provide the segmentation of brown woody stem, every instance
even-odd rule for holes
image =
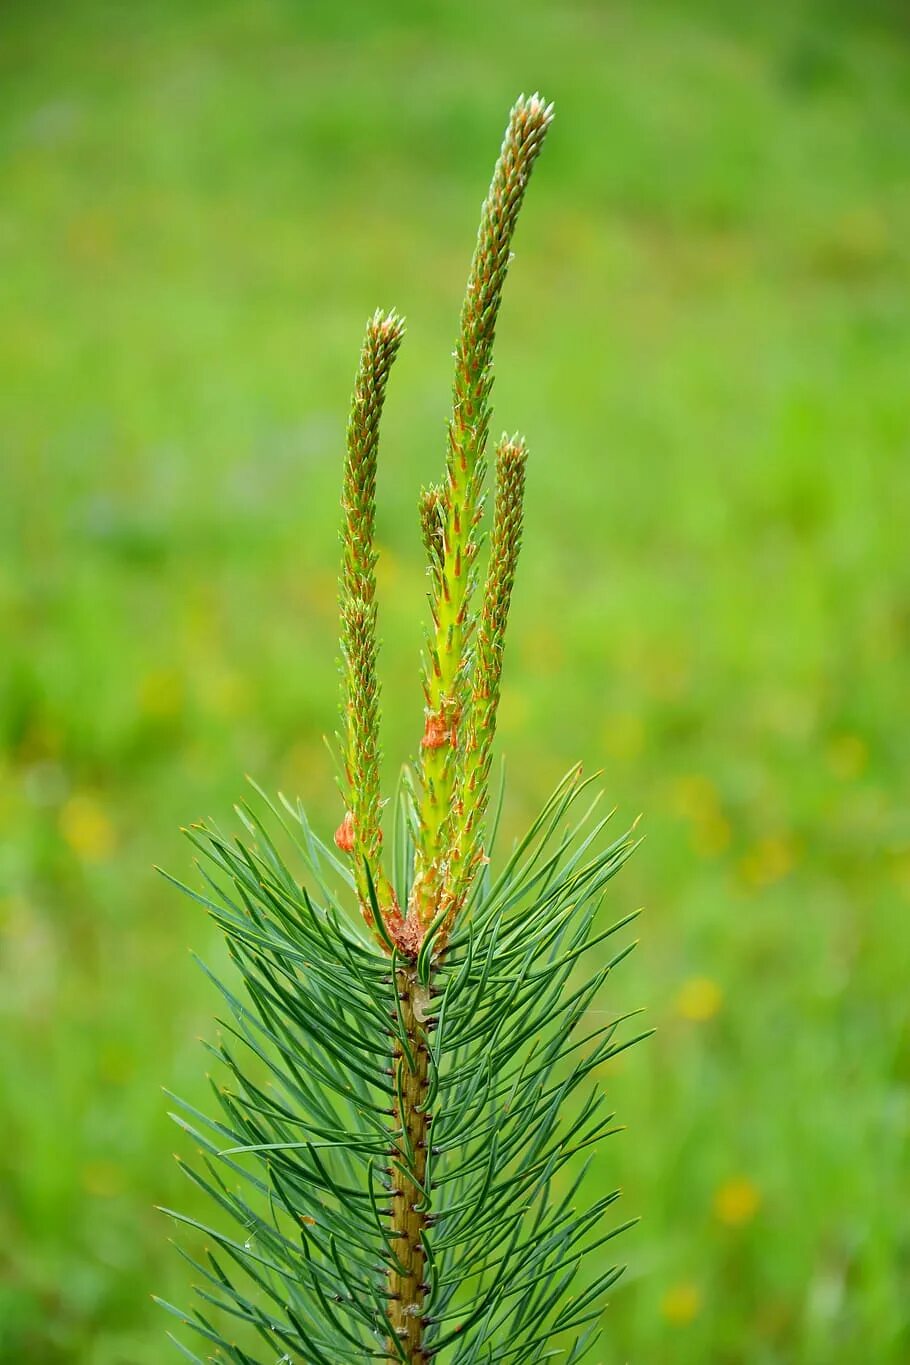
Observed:
[[[396,1045],[394,1057],[397,1084],[396,1119],[401,1136],[394,1146],[391,1173],[391,1245],[401,1268],[393,1266],[388,1275],[389,1313],[391,1322],[408,1365],[423,1365],[430,1359],[423,1346],[426,1255],[423,1242],[428,1218],[424,1195],[427,1166],[427,1150],[431,1120],[425,1109],[428,1087],[428,1054],[425,1023],[430,1007],[430,992],[419,983],[413,966],[398,969],[397,982],[405,1037],[408,1041],[409,1057]],[[389,1343],[389,1361],[401,1363],[401,1354]]]

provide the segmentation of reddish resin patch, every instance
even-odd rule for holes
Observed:
[[[390,937],[401,954],[414,960],[418,955],[423,942],[425,932],[415,909],[409,910],[405,919],[396,905],[386,918],[386,924]]]
[[[441,747],[450,742],[451,738],[451,728],[444,715],[440,712],[428,712],[425,721],[425,731],[421,743],[424,749],[435,749]]]
[[[334,842],[341,851],[349,853],[353,851],[355,839],[354,832],[354,822],[352,813],[347,811],[340,826],[336,830],[334,836]]]
[[[458,726],[461,714],[460,709],[451,698],[444,698],[439,711],[426,711],[425,716],[425,729],[421,744],[423,749],[436,749],[448,744],[455,747],[458,737]]]

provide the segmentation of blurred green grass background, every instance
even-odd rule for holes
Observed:
[[[517,830],[574,758],[598,767],[623,820],[645,811],[646,845],[614,886],[616,916],[643,903],[642,945],[616,979],[609,1006],[645,1005],[659,1033],[604,1076],[628,1133],[612,1140],[597,1172],[644,1221],[621,1248],[630,1268],[606,1315],[605,1362],[896,1362],[909,1360],[910,813],[908,809],[910,314],[910,29],[898,4],[505,2],[481,10],[434,1],[338,4],[261,0],[51,6],[35,0],[0,15],[0,435],[3,463],[0,509],[0,904],[1,920],[0,1359],[142,1365],[171,1358],[150,1290],[185,1302],[187,1275],[152,1204],[192,1201],[168,1156],[174,1142],[159,1084],[199,1097],[215,1000],[185,950],[219,953],[208,922],[153,875],[153,860],[185,874],[191,860],[176,827],[208,813],[226,820],[245,772],[300,795],[327,830],[338,811],[322,735],[334,729],[337,500],[345,410],[364,318],[377,305],[400,307],[411,328],[390,391],[379,482],[386,749],[390,774],[417,742],[423,589],[414,495],[440,466],[456,318],[480,203],[511,99],[539,85],[559,111],[522,223],[499,336],[495,426],[526,431],[532,452],[526,544],[507,665],[501,736],[511,772],[507,825]]]

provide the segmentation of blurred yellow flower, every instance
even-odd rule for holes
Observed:
[[[710,778],[701,774],[682,775],[674,782],[670,792],[670,804],[676,815],[690,822],[690,839],[694,851],[702,857],[714,857],[724,852],[731,842],[732,832],[730,823],[723,811],[718,790]]]
[[[674,1325],[683,1326],[690,1324],[700,1313],[702,1306],[702,1296],[698,1286],[691,1282],[685,1281],[670,1287],[663,1296],[660,1307],[661,1314],[665,1320]]]
[[[724,852],[731,842],[732,832],[729,821],[719,811],[705,816],[692,824],[691,840],[694,851],[704,857],[714,857]]]
[[[758,840],[752,848],[746,852],[740,861],[739,870],[744,883],[754,888],[762,888],[782,879],[791,871],[796,859],[797,852],[794,840],[788,834],[770,835]]]
[[[684,774],[674,780],[670,792],[670,805],[677,815],[691,819],[703,818],[706,812],[714,812],[719,806],[717,789],[714,784],[707,776],[700,774]]]
[[[183,681],[179,673],[173,669],[158,669],[150,672],[141,680],[139,687],[139,706],[144,715],[157,719],[169,719],[179,715],[183,707],[184,699]]]
[[[845,733],[831,739],[827,746],[826,757],[829,770],[838,780],[849,781],[860,776],[868,764],[869,752],[867,743],[860,735]]]
[[[73,852],[85,862],[94,863],[104,862],[112,856],[117,842],[116,832],[108,815],[97,799],[88,793],[77,793],[68,799],[61,809],[59,816],[59,826],[62,836]]]
[[[225,666],[211,671],[201,679],[200,687],[206,707],[216,715],[228,719],[245,714],[250,708],[252,697],[252,689],[247,679],[236,670]]]
[[[737,1176],[730,1178],[721,1184],[715,1193],[713,1204],[714,1213],[718,1220],[728,1226],[735,1227],[741,1226],[751,1221],[759,1210],[761,1203],[761,1195],[756,1185],[747,1176]]]
[[[684,1019],[694,1022],[705,1022],[713,1018],[721,1009],[723,1002],[723,991],[716,982],[706,977],[693,977],[685,981],[677,996],[676,1003],[677,1013]]]

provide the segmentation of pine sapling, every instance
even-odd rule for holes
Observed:
[[[203,885],[187,892],[206,907],[225,934],[240,986],[213,978],[228,1012],[213,1053],[224,1081],[213,1084],[217,1119],[179,1101],[175,1119],[197,1144],[201,1161],[183,1167],[219,1208],[211,1227],[172,1211],[205,1248],[182,1251],[197,1271],[199,1304],[190,1315],[165,1305],[195,1332],[212,1359],[321,1365],[370,1360],[404,1363],[580,1361],[594,1350],[606,1291],[621,1273],[607,1256],[615,1191],[592,1195],[582,1179],[598,1143],[615,1130],[594,1074],[624,1043],[592,1007],[609,972],[630,949],[605,954],[603,944],[632,918],[601,928],[598,917],[606,885],[635,847],[632,831],[608,843],[578,767],[568,773],[529,830],[495,871],[491,859],[501,799],[491,802],[491,774],[506,632],[521,541],[527,453],[523,438],[504,436],[496,447],[492,524],[485,570],[481,565],[493,342],[518,213],[552,119],[552,107],[535,95],[514,105],[485,203],[461,316],[444,473],[419,496],[419,522],[426,558],[431,613],[423,660],[424,717],[417,761],[407,767],[392,806],[390,849],[384,847],[380,768],[375,525],[379,426],[388,378],[405,330],[398,314],[376,312],[367,325],[353,395],[343,473],[340,596],[342,815],[332,841],[319,838],[298,802],[265,798],[237,807],[245,835],[232,840],[210,825],[192,829]],[[188,1360],[202,1359],[183,1341],[176,1344]]]

